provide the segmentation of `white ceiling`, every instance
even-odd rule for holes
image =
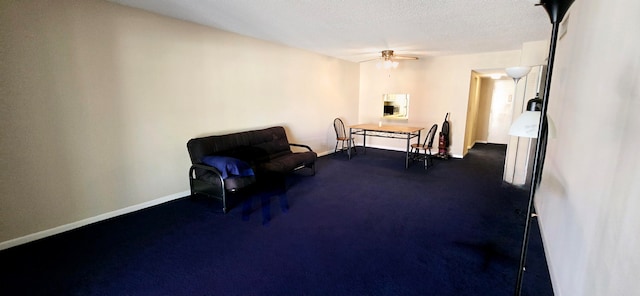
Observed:
[[[549,18],[543,7],[534,5],[534,0],[338,0],[107,0],[117,3],[196,23],[342,59],[357,62],[380,56],[380,50],[393,49],[397,55],[430,56],[512,50],[520,49],[524,42],[548,39],[551,29]]]

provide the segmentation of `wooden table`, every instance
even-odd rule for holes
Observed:
[[[414,127],[391,125],[367,124],[360,124],[349,126],[350,133],[350,137],[357,135],[363,135],[363,152],[366,153],[366,137],[371,136],[387,138],[406,139],[406,153],[405,168],[408,168],[410,156],[410,143],[411,139],[417,137],[419,144],[421,132],[424,128],[420,127]],[[351,158],[351,140],[348,143],[348,154],[350,160]]]

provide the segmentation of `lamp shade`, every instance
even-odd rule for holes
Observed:
[[[541,111],[526,111],[521,114],[511,126],[509,131],[509,135],[521,137],[533,138],[537,138],[538,134],[538,130]]]
[[[526,111],[521,114],[511,126],[509,131],[509,135],[521,137],[534,138],[538,138],[538,133],[540,121],[540,111]],[[547,115],[548,135],[551,138],[555,138],[556,134],[556,130],[554,122]]]
[[[510,67],[505,69],[506,74],[510,77],[514,79],[519,79],[525,76],[531,71],[531,67],[525,66],[520,66],[518,67]]]

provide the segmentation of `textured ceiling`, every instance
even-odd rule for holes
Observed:
[[[228,31],[355,62],[366,60],[380,56],[380,51],[390,49],[400,55],[429,56],[472,53],[520,49],[524,42],[548,39],[551,29],[548,15],[542,7],[534,5],[534,0],[354,0],[110,0],[109,1]]]

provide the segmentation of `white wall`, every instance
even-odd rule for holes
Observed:
[[[520,61],[520,51],[510,51],[463,55],[432,57],[415,61],[401,61],[399,67],[389,72],[377,69],[375,62],[362,63],[360,67],[360,105],[359,122],[364,123],[375,123],[379,121],[382,114],[382,93],[409,93],[411,97],[410,102],[409,120],[404,122],[388,122],[397,124],[429,128],[432,124],[437,123],[440,129],[446,113],[449,112],[450,132],[451,143],[450,154],[457,157],[462,157],[470,87],[471,72],[475,69],[486,69],[505,68],[509,66],[517,65]],[[371,137],[371,145],[404,150],[406,145],[403,141],[375,138]]]
[[[549,113],[555,120],[558,136],[549,143],[541,186],[535,198],[556,296],[620,295],[638,295],[640,288],[639,274],[640,266],[640,157],[637,151],[640,143],[640,117],[636,114],[640,108],[640,36],[635,28],[640,28],[640,2],[620,0],[607,1],[583,0],[574,2],[568,16],[568,31],[558,44],[549,102]]]
[[[335,140],[332,123],[334,117],[339,116],[353,122],[357,121],[359,70],[358,64],[240,36],[102,1],[60,1],[1,1],[0,6],[0,53],[1,127],[0,242],[14,241],[25,236],[160,199],[179,197],[189,190],[187,174],[190,163],[186,147],[187,140],[193,137],[284,124],[291,142],[306,143],[319,153],[332,150]]]

